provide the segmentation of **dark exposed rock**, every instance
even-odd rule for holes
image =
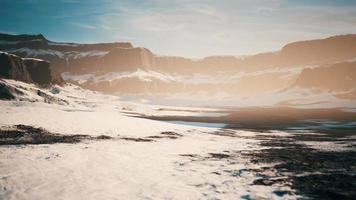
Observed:
[[[0,128],[0,145],[9,145],[32,144],[43,144],[66,143],[77,143],[83,140],[104,140],[113,139],[110,136],[102,135],[95,137],[87,135],[64,135],[56,133],[52,133],[44,129],[26,125],[19,124],[12,127]]]
[[[18,56],[2,52],[0,52],[0,78],[4,78],[13,79],[26,82],[30,82],[32,81],[30,75],[26,66],[22,59]]]
[[[7,145],[30,144],[42,144],[65,143],[75,143],[79,142],[84,139],[88,139],[90,137],[86,135],[64,135],[51,133],[41,128],[36,128],[31,126],[23,125],[15,125],[14,129],[6,130],[0,129],[0,145]]]
[[[147,138],[140,138],[126,137],[121,137],[120,139],[129,141],[140,142],[154,142],[155,140]]]
[[[23,59],[23,61],[29,73],[32,80],[33,81],[41,85],[47,85],[51,83],[52,81],[51,71],[50,67],[50,63],[42,60],[27,59]]]
[[[14,95],[23,95],[23,92],[22,92],[16,88],[13,87],[2,82],[0,82],[0,99],[9,100],[15,99],[17,97]]]
[[[260,136],[265,139],[261,142],[261,145],[268,148],[260,150],[249,152],[245,154],[251,157],[253,163],[278,163],[274,166],[258,170],[258,173],[261,178],[254,180],[252,184],[261,185],[287,185],[296,190],[296,194],[302,195],[304,199],[354,199],[356,196],[354,189],[356,186],[356,152],[354,148],[346,151],[322,151],[312,149],[303,144],[295,141],[331,141],[337,139],[346,143],[353,143],[348,138],[344,138],[345,135],[334,133],[326,133],[321,135],[298,134],[287,138],[281,136],[277,137]],[[272,169],[277,170],[276,176],[270,176],[268,172]],[[286,195],[282,191],[276,195]]]
[[[96,139],[103,140],[113,139],[112,138],[111,136],[101,135],[99,136],[97,136]]]
[[[163,138],[170,139],[177,139],[183,136],[184,135],[180,134],[170,131],[164,131],[166,132],[161,132],[160,135],[149,136],[146,138],[153,139],[165,139]]]
[[[55,103],[56,103],[64,105],[68,105],[69,103],[69,102],[60,98],[54,97],[56,96],[49,95],[44,92],[40,91],[42,90],[37,90],[37,95],[43,97],[45,103],[50,103],[48,104]]]
[[[20,35],[16,35],[6,34],[0,33],[0,41],[6,41],[9,43],[0,44],[0,50],[9,49],[25,48],[36,49],[48,49],[60,51],[68,51],[66,52],[75,51],[81,51],[100,50],[107,51],[117,47],[127,48],[131,48],[132,46],[130,43],[126,42],[101,43],[93,44],[88,44],[68,43],[54,42],[46,39],[42,34],[34,35],[28,35],[24,34]]]
[[[180,156],[187,157],[195,158],[200,156],[197,154],[180,154]]]
[[[41,86],[47,86],[51,84],[62,84],[63,81],[59,74],[53,72],[50,66],[49,62],[38,59],[26,58],[21,58],[15,55],[2,52],[0,52],[0,78],[12,79],[21,81],[29,83],[35,83]]]
[[[170,131],[164,131],[166,132],[161,132],[162,135],[172,136],[176,136],[181,137],[184,135]]]
[[[224,158],[228,158],[231,156],[229,154],[217,153],[209,153],[212,158],[216,158],[220,159]]]
[[[31,35],[25,34],[15,35],[0,33],[0,40],[6,41],[19,42],[31,41],[46,40],[46,38],[41,34],[35,35]]]

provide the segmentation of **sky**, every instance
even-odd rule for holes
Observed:
[[[323,38],[334,35],[356,33],[356,0],[100,0],[0,0],[0,32],[16,34],[37,34],[41,33],[47,38],[54,41],[60,41],[86,43],[121,41],[131,42],[135,46],[145,47],[160,55],[171,55],[198,58],[213,55],[249,55],[264,52],[276,51],[287,43],[300,40]]]

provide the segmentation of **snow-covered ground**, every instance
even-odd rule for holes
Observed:
[[[250,184],[256,179],[256,174],[245,169],[258,169],[264,166],[249,161],[241,152],[261,149],[260,140],[254,139],[254,132],[183,125],[131,117],[130,112],[146,115],[202,115],[211,113],[215,109],[158,106],[120,101],[120,97],[98,94],[73,85],[57,86],[46,89],[38,89],[33,85],[10,80],[1,80],[24,93],[12,101],[0,101],[0,127],[22,124],[41,127],[51,132],[62,134],[107,135],[113,138],[108,140],[87,140],[74,144],[55,144],[0,146],[0,199],[190,199],[297,199],[296,195],[291,194],[279,195],[276,191],[294,191],[287,186]],[[176,138],[160,137],[162,132],[172,131],[180,136]],[[145,142],[126,140],[121,138],[154,138],[152,142]],[[288,133],[276,132],[275,135],[285,135]],[[231,135],[218,134],[225,131]],[[225,155],[234,154],[233,158]]]

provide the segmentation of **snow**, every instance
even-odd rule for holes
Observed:
[[[7,191],[1,191],[6,198],[27,199],[124,199],[210,199],[214,198],[225,199],[232,199],[249,194],[254,198],[263,197],[276,197],[271,193],[275,188],[248,185],[252,177],[246,176],[240,179],[230,176],[218,176],[210,172],[219,169],[224,170],[240,169],[245,167],[244,160],[239,163],[222,167],[224,163],[218,161],[212,162],[213,166],[206,165],[209,163],[190,163],[188,159],[182,158],[178,154],[199,153],[203,155],[221,148],[225,150],[236,147],[243,149],[250,145],[248,140],[243,140],[239,142],[213,137],[208,138],[216,141],[204,139],[196,135],[184,139],[171,141],[162,141],[155,143],[136,143],[121,141],[88,142],[74,145],[66,144],[31,146],[26,146],[22,148],[11,147],[6,149],[1,149],[2,156],[0,169],[6,183],[1,187],[6,187]],[[225,143],[224,148],[218,143]]]
[[[32,60],[41,61],[45,61],[43,59],[33,58],[22,58],[22,60]]]
[[[167,95],[161,95],[157,94],[149,96],[145,95],[132,95],[122,96],[122,98],[126,97],[130,101],[143,101],[148,104],[150,104],[184,106],[197,106],[202,107],[206,106],[208,107],[212,106],[225,108],[232,107],[257,107],[280,106],[280,105],[298,108],[341,108],[347,110],[351,110],[356,108],[356,103],[354,99],[346,99],[338,98],[337,95],[343,93],[341,92],[322,91],[311,88],[292,87],[282,91],[275,91],[263,92],[249,97],[239,96],[239,94],[233,94],[225,92],[213,93],[204,92],[190,93],[175,93]]]
[[[241,196],[249,195],[253,198],[267,197],[280,198],[272,193],[279,187],[263,187],[250,184],[256,176],[246,173],[237,178],[228,173],[216,176],[213,171],[233,171],[255,166],[242,157],[235,163],[228,163],[228,160],[204,160],[193,162],[182,154],[191,154],[208,157],[210,153],[223,153],[223,151],[237,151],[247,149],[259,149],[258,141],[253,139],[224,137],[210,134],[220,129],[214,128],[176,124],[131,117],[124,113],[129,110],[136,113],[158,115],[162,112],[173,115],[209,112],[215,112],[215,109],[175,107],[148,105],[120,101],[118,97],[91,92],[70,84],[40,90],[48,95],[67,101],[68,105],[55,102],[45,103],[43,97],[37,95],[38,88],[34,85],[11,80],[1,80],[7,84],[13,86],[25,93],[25,96],[18,96],[16,101],[0,101],[0,126],[9,126],[17,124],[22,124],[45,128],[52,132],[63,134],[77,134],[104,135],[113,136],[113,140],[87,141],[76,144],[29,145],[21,146],[0,146],[0,197],[6,199],[161,199],[235,199]],[[136,142],[119,139],[123,137],[139,138],[159,135],[164,131],[173,131],[183,136],[177,139],[158,139],[154,142]],[[245,131],[235,132],[242,136],[250,136],[255,133]],[[292,195],[288,199],[296,199]]]
[[[90,79],[94,77],[94,74],[90,73],[91,74],[84,74],[78,75],[72,74],[68,72],[63,72],[62,74],[61,72],[61,77],[66,81],[75,81],[79,83],[80,84],[82,84],[86,82]]]
[[[232,75],[224,73],[219,73],[214,75],[202,74],[198,74],[196,73],[189,76],[185,75],[181,75],[164,73],[152,70],[137,69],[136,71],[127,71],[113,72],[98,76],[94,78],[95,82],[112,81],[121,79],[126,78],[137,78],[142,81],[146,82],[150,82],[154,80],[159,80],[165,82],[180,82],[180,83],[197,85],[200,84],[210,84],[233,83],[238,82],[240,79],[245,78],[264,75],[269,74],[277,74],[284,78],[292,78],[300,73],[304,66],[303,67],[287,68],[282,69],[278,68],[272,69],[256,72],[246,72],[236,73]],[[69,80],[78,80],[80,77],[82,81],[86,81],[85,79],[88,75],[83,76],[81,75],[74,75],[67,73],[66,76]],[[88,56],[101,55],[105,55],[107,52],[84,52],[80,54],[82,57]],[[79,58],[79,55],[73,55],[72,58]],[[92,75],[89,76],[92,77]]]
[[[26,56],[34,56],[32,57],[41,56],[49,55],[54,56],[60,58],[64,58],[64,54],[62,52],[54,50],[48,49],[32,49],[25,47],[26,48],[21,48],[17,49],[9,50],[6,52],[13,53],[26,53]]]
[[[80,45],[78,44],[72,43],[68,43],[54,42],[48,42],[48,45],[59,46],[65,46],[76,47]]]
[[[76,51],[66,52],[66,57],[72,59],[78,59],[88,57],[101,57],[109,53],[109,51],[104,51],[94,50],[92,51],[88,51],[80,52]]]
[[[259,169],[267,165],[255,164],[238,152],[261,149],[260,141],[253,137],[264,135],[285,136],[292,133],[280,131],[257,133],[248,131],[220,129],[223,125],[209,127],[204,124],[171,123],[131,117],[129,113],[156,116],[184,116],[225,115],[224,110],[207,108],[178,107],[142,104],[122,101],[120,97],[101,94],[83,89],[77,86],[69,84],[40,89],[34,85],[12,80],[0,80],[3,83],[22,91],[24,95],[19,95],[15,101],[0,101],[0,127],[21,124],[44,128],[51,132],[63,134],[83,134],[95,136],[102,135],[113,136],[111,140],[88,140],[75,144],[52,144],[34,145],[0,146],[0,198],[5,199],[191,199],[242,199],[246,197],[253,199],[298,199],[296,195],[288,194],[281,197],[273,193],[277,190],[294,191],[286,186],[262,186],[251,184],[258,175],[246,169]],[[172,131],[181,135],[175,139],[163,138],[157,139],[153,142],[135,142],[122,139],[126,137],[135,138],[146,138],[152,136],[159,136],[166,131]],[[236,151],[237,159],[214,159],[210,157],[211,153],[224,153]],[[309,143],[314,148],[332,147],[332,143]],[[217,135],[217,131],[230,131],[239,137],[229,137]],[[58,100],[46,102],[43,96],[38,96],[38,90]],[[185,155],[197,155],[195,159]]]
[[[62,59],[66,58],[67,59],[78,59],[86,57],[100,57],[105,55],[110,52],[108,51],[101,51],[97,50],[80,52],[81,51],[73,51],[65,52],[49,49],[32,49],[25,47],[26,48],[21,48],[17,49],[7,50],[7,52],[12,53],[25,53],[27,57],[28,56],[36,57],[39,56],[46,56],[48,55],[57,57]]]
[[[147,136],[165,131],[188,130],[192,127],[186,126],[182,126],[145,119],[129,117],[121,113],[129,110],[133,112],[148,115],[153,115],[165,107],[151,106],[125,102],[121,102],[118,97],[98,94],[90,91],[84,90],[77,86],[71,85],[65,87],[55,86],[60,92],[57,94],[53,94],[50,89],[39,89],[34,85],[11,80],[6,80],[7,84],[11,85],[24,93],[26,97],[19,97],[21,101],[1,101],[0,115],[3,117],[0,121],[1,126],[16,124],[22,124],[35,126],[39,126],[54,132],[59,132],[63,134],[72,134],[74,131],[76,134],[105,135],[115,136],[119,135],[124,136]],[[37,95],[38,89],[50,96],[69,102],[69,105],[63,104],[48,104],[44,102],[43,97]],[[162,114],[167,115],[177,113],[172,111],[167,111]],[[190,114],[189,112],[183,111],[182,115]],[[186,108],[172,107],[177,110]],[[202,110],[196,115],[201,114]]]
[[[166,74],[151,70],[145,70],[139,69],[134,72],[127,72],[113,73],[102,76],[97,78],[98,81],[109,81],[116,80],[124,78],[137,78],[141,80],[146,82],[150,82],[154,80],[159,80],[165,82],[170,82],[175,81],[175,78],[174,77],[167,74]]]
[[[67,80],[72,80],[77,81],[84,82],[91,78],[97,83],[99,82],[108,81],[113,81],[122,79],[127,78],[137,78],[142,81],[146,82],[150,82],[155,80],[159,80],[165,82],[171,82],[176,81],[174,77],[168,74],[162,73],[156,71],[150,70],[137,69],[136,71],[130,71],[116,72],[104,74],[105,75],[96,76],[93,74],[86,74],[76,75],[68,73],[69,72],[62,73],[64,79]]]

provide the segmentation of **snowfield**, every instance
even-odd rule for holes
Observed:
[[[231,138],[208,134],[217,130],[213,128],[194,127],[125,116],[121,111],[132,111],[147,114],[159,114],[158,107],[140,104],[119,102],[118,97],[102,95],[82,89],[73,85],[62,87],[57,86],[43,91],[47,94],[65,101],[69,104],[61,105],[55,102],[45,103],[43,99],[36,94],[37,88],[33,85],[11,80],[4,80],[26,93],[26,98],[21,101],[0,101],[0,126],[7,126],[21,124],[44,128],[49,131],[64,134],[74,134],[107,135],[115,138],[124,137],[140,138],[150,136],[155,136],[165,131],[172,131],[184,136],[177,139],[161,139],[154,142],[137,142],[115,139],[108,141],[88,141],[77,144],[67,144],[12,146],[0,148],[0,197],[7,199],[157,199],[188,199],[211,198],[215,197],[232,199],[261,189],[247,186],[251,178],[247,177],[240,181],[233,177],[222,177],[211,173],[219,168],[234,170],[245,167],[244,160],[239,163],[223,166],[225,161],[218,161],[185,165],[189,161],[189,157],[180,156],[187,154],[207,155],[233,149],[257,148],[256,141],[248,139],[231,140]],[[179,114],[179,111],[163,111],[164,115]],[[271,195],[272,188],[267,188],[261,195]],[[186,114],[192,108],[187,108],[182,114]],[[174,108],[178,110],[184,108]]]
[[[290,187],[281,185],[261,185],[251,184],[259,174],[252,170],[268,166],[251,162],[242,152],[263,149],[254,132],[183,125],[132,117],[130,113],[139,113],[145,115],[203,115],[216,110],[204,108],[190,108],[147,105],[120,101],[119,97],[100,94],[86,90],[74,85],[56,86],[45,89],[40,89],[33,85],[11,80],[0,80],[24,93],[12,101],[0,101],[0,126],[5,127],[20,124],[43,128],[51,132],[68,135],[79,134],[94,136],[105,135],[113,138],[106,140],[86,140],[73,144],[64,143],[32,145],[0,145],[0,199],[166,199],[294,199],[298,197]],[[277,132],[273,135],[286,135],[289,133]],[[289,191],[282,194],[277,191]],[[145,141],[134,139],[147,139]]]

